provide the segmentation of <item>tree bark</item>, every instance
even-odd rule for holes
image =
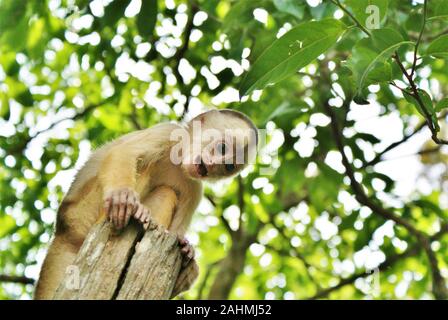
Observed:
[[[117,299],[169,299],[173,291],[180,270],[182,257],[178,248],[178,241],[176,237],[154,229],[154,232],[147,232],[140,243],[136,246],[136,250],[133,256],[122,286],[118,294]]]
[[[105,300],[122,299],[169,299],[173,291],[173,288],[179,274],[181,263],[181,255],[176,236],[165,231],[164,227],[158,226],[152,221],[148,229],[144,234],[141,226],[136,223],[130,223],[121,234],[116,234],[109,222],[105,221],[96,225],[91,231],[84,242],[73,265],[70,269],[72,272],[66,276],[55,293],[54,299],[101,299]]]

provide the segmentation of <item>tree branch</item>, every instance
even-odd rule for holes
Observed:
[[[395,60],[403,74],[406,78],[411,88],[412,92],[411,96],[416,100],[420,108],[424,112],[424,117],[432,134],[432,138],[435,143],[440,144],[448,144],[448,140],[440,139],[437,135],[437,131],[433,122],[432,121],[432,117],[422,100],[417,87],[412,77],[415,70],[416,58],[415,57],[413,66],[411,74],[408,74],[399,57],[396,50],[392,58]],[[339,0],[331,0],[331,2],[345,12],[365,34],[369,36],[371,35],[367,29],[363,27],[361,23],[341,4]],[[424,24],[426,23],[426,0],[425,0],[424,15]],[[416,57],[416,53],[418,45],[422,37],[419,37],[415,50],[415,55]],[[423,25],[421,32],[423,32],[424,25]]]
[[[242,179],[240,175],[239,174],[237,178],[238,188],[238,205],[240,212],[238,227],[238,232],[240,232],[243,230],[242,225],[242,216],[244,211],[245,211],[244,192],[244,185]]]
[[[445,282],[440,272],[436,256],[431,248],[429,239],[422,232],[418,230],[410,223],[405,219],[397,215],[393,212],[381,206],[370,198],[369,197],[364,190],[363,186],[356,180],[355,173],[350,163],[344,150],[343,137],[337,118],[330,105],[325,100],[324,104],[324,108],[327,114],[331,119],[331,127],[337,148],[342,157],[342,163],[349,178],[351,187],[357,200],[360,204],[370,208],[373,212],[387,220],[391,220],[405,228],[411,234],[416,237],[420,245],[425,251],[431,268],[433,280],[433,294],[438,299],[448,299],[448,290],[446,289]]]
[[[377,154],[372,160],[363,164],[360,169],[364,169],[370,166],[372,166],[382,161],[382,157],[387,153],[393,149],[399,146],[407,141],[422,130],[427,125],[427,121],[422,121],[414,130],[413,132],[407,135],[406,135],[400,140],[391,144],[382,151],[378,153]],[[438,118],[438,119],[442,119],[446,117],[448,114],[448,112],[443,112]]]
[[[138,118],[135,107],[132,108],[132,112],[129,116],[130,121],[131,121],[134,126],[136,130],[139,130],[143,129],[143,128],[140,123],[139,124]]]
[[[6,282],[17,283],[26,285],[27,284],[34,284],[35,282],[35,280],[31,278],[29,278],[25,276],[20,276],[4,275],[0,274],[0,282]]]
[[[407,141],[419,132],[426,126],[426,122],[422,122],[422,123],[418,125],[416,129],[410,134],[406,135],[400,140],[391,144],[382,151],[378,153],[375,157],[375,158],[368,162],[364,163],[362,167],[359,169],[364,169],[367,167],[372,166],[378,163],[383,160],[382,159],[383,155],[387,153],[393,149],[399,146]]]
[[[341,279],[341,281],[336,285],[322,290],[317,293],[313,296],[307,299],[310,300],[314,300],[324,298],[328,296],[331,293],[347,285],[353,284],[358,278],[362,278],[371,275],[371,273],[364,271],[355,274],[345,279]],[[384,271],[388,269],[393,266],[397,262],[409,257],[417,255],[421,251],[421,247],[417,244],[407,249],[404,253],[391,256],[378,266],[377,269],[379,271]],[[439,239],[448,232],[448,225],[444,224],[439,232],[431,236],[430,240],[434,241]]]
[[[202,300],[204,295],[204,290],[209,278],[213,270],[223,259],[220,259],[208,265],[207,268],[206,272],[203,279],[199,285],[197,298],[195,299],[200,300]]]

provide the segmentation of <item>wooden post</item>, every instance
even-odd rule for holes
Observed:
[[[135,222],[131,222],[120,235],[115,233],[109,222],[105,221],[96,225],[87,236],[73,265],[69,268],[70,272],[65,277],[55,293],[54,299],[101,299],[105,300],[122,299],[170,299],[175,283],[179,274],[181,263],[181,255],[176,236],[166,232],[164,227],[151,222],[147,231],[143,232],[142,227]]]

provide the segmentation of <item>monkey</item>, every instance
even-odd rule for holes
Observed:
[[[194,258],[194,250],[186,238],[185,234],[203,194],[203,181],[211,182],[236,175],[254,158],[258,141],[258,131],[252,120],[243,113],[229,109],[212,109],[195,117],[188,122],[176,123],[161,123],[149,128],[132,132],[108,143],[94,151],[82,168],[78,171],[69,189],[58,208],[54,234],[42,266],[34,295],[35,299],[52,299],[66,272],[66,268],[72,264],[90,229],[99,221],[107,219],[116,230],[122,230],[129,222],[131,218],[137,220],[145,229],[151,219],[167,228],[167,232],[172,232],[178,237],[182,258],[182,264],[180,274],[174,288],[173,297],[179,293],[189,289],[198,275],[199,270]]]

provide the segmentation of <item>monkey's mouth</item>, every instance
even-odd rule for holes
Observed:
[[[206,177],[208,173],[208,171],[202,159],[202,157],[200,163],[195,165],[197,173],[202,177]]]

